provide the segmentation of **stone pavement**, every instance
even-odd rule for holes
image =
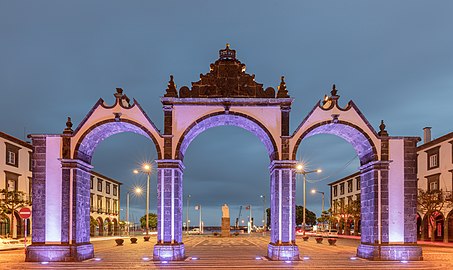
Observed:
[[[152,255],[153,245],[156,240],[151,238],[151,242],[144,242],[141,237],[138,244],[132,244],[126,239],[124,246],[116,246],[115,242],[111,239],[104,241],[94,241],[96,259],[76,263],[62,262],[54,262],[44,265],[37,263],[24,263],[24,250],[0,251],[0,269],[130,269],[134,268],[155,269],[298,269],[425,269],[453,269],[453,248],[423,246],[425,261],[403,263],[399,262],[371,261],[355,258],[356,248],[360,242],[355,239],[338,239],[337,246],[329,246],[328,243],[317,244],[312,237],[307,242],[297,239],[301,254],[301,261],[293,262],[269,261],[265,258],[269,237],[243,235],[238,237],[224,238],[209,236],[185,236],[184,241],[186,248],[187,261],[173,262],[152,262]]]

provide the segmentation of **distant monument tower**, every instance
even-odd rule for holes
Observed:
[[[225,203],[222,207],[222,214],[221,233],[221,237],[230,237],[230,224],[229,207]]]

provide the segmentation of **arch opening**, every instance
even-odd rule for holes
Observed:
[[[155,146],[159,160],[161,156],[161,152],[158,144],[156,140],[151,133],[144,127],[142,125],[132,121],[127,120],[123,120],[119,122],[112,120],[102,122],[98,123],[87,130],[81,137],[77,143],[74,154],[74,159],[79,159],[88,163],[91,164],[92,157],[94,152],[96,148],[102,141],[111,136],[117,134],[126,132],[130,132],[142,135],[146,137],[152,141]]]
[[[277,145],[269,130],[257,120],[249,116],[239,113],[230,112],[227,114],[222,112],[220,113],[216,113],[205,116],[197,120],[190,126],[186,130],[180,140],[176,149],[176,158],[182,160],[184,159],[184,155],[191,142],[200,134],[206,130],[214,127],[223,126],[234,126],[242,128],[250,132],[259,138],[266,148],[271,161],[279,158]]]

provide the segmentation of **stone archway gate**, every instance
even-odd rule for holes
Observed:
[[[183,162],[185,151],[192,140],[203,131],[215,126],[232,125],[246,129],[256,135],[265,145],[270,159],[271,237],[268,249],[268,257],[273,260],[299,260],[299,250],[295,240],[295,228],[296,152],[301,141],[310,136],[321,133],[334,134],[350,142],[359,156],[361,164],[362,238],[357,253],[359,257],[376,260],[418,260],[422,258],[421,248],[416,245],[416,142],[420,139],[413,137],[389,137],[382,122],[378,134],[364,117],[352,101],[344,108],[339,107],[337,91],[334,86],[330,95],[317,104],[293,134],[289,133],[289,122],[290,110],[293,99],[289,97],[283,76],[277,92],[271,87],[264,89],[262,84],[255,82],[254,76],[245,73],[245,65],[236,59],[236,52],[228,47],[219,51],[219,59],[211,65],[209,73],[200,75],[200,80],[193,83],[191,88],[184,86],[178,92],[172,75],[162,101],[164,114],[164,130],[160,133],[135,99],[131,105],[130,100],[118,87],[114,105],[109,106],[101,98],[74,131],[69,118],[62,134],[51,135],[47,134],[31,135],[34,149],[33,158],[33,229],[32,244],[27,248],[26,261],[80,261],[94,257],[93,247],[90,241],[90,201],[89,197],[91,162],[92,155],[97,145],[108,136],[123,132],[133,132],[149,138],[155,146],[158,155],[157,196],[158,234],[153,253],[154,260],[181,260],[186,256],[182,239],[182,186],[184,166]]]

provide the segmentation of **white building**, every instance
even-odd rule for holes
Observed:
[[[0,132],[0,189],[20,191],[24,192],[26,197],[31,204],[31,194],[32,172],[31,159],[33,150],[32,145],[26,142],[2,132]],[[91,172],[90,207],[90,215],[92,222],[91,235],[119,235],[120,186],[122,183],[96,172]],[[12,216],[12,232],[10,229],[11,215],[0,215],[0,235],[16,238],[22,238],[24,235],[24,224],[17,211]],[[31,224],[32,218],[30,218],[26,228],[29,236],[31,233]],[[31,205],[27,207],[31,208]]]
[[[91,221],[90,232],[91,236],[96,236],[119,235],[119,220],[120,198],[120,187],[122,183],[96,172],[92,172],[90,187],[90,215]]]
[[[447,134],[431,141],[431,128],[424,128],[424,140],[417,148],[417,168],[418,188],[425,190],[443,190],[445,201],[452,201],[453,197],[453,132]],[[429,218],[435,220],[435,241],[453,242],[453,208],[446,203],[442,210],[428,215],[419,209],[417,216],[417,220],[418,238],[422,240],[429,240],[431,237],[431,232]],[[342,212],[338,208],[347,205],[352,199],[356,199],[360,200],[360,172],[358,172],[331,183],[330,184],[332,212],[335,214]],[[341,217],[337,214],[338,224],[333,224],[340,229],[346,227],[345,221],[341,221]],[[338,205],[336,209],[334,205]]]
[[[445,196],[445,200],[452,201],[453,177],[453,132],[433,140],[431,140],[431,128],[424,128],[424,142],[417,148],[418,160],[418,170],[417,174],[418,180],[418,188],[426,190],[442,190]],[[419,211],[417,219],[419,238],[427,240],[431,238],[431,232],[428,218],[435,220],[435,240],[447,242],[453,241],[453,208],[446,203],[441,210],[426,216],[419,208]]]
[[[331,198],[330,200],[332,209],[332,213],[336,218],[336,222],[332,223],[332,228],[338,230],[340,234],[345,233],[343,234],[349,235],[352,229],[356,235],[360,232],[360,219],[354,218],[345,214],[345,208],[349,205],[354,201],[360,201],[360,172],[355,173],[347,176],[334,182],[328,184],[330,187],[330,192]]]
[[[32,175],[31,166],[32,145],[0,131],[0,189],[5,189],[9,191],[20,191],[25,193],[26,199],[30,201]],[[22,238],[24,235],[24,224],[18,213],[18,208],[13,214],[4,214],[0,216],[0,235],[16,238]],[[27,227],[28,227],[27,231],[30,232],[30,222],[28,222]],[[10,229],[12,221],[12,230]]]

